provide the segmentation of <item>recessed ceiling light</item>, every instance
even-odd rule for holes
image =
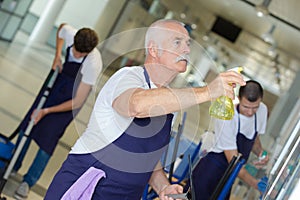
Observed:
[[[274,45],[275,43],[274,36],[273,38],[273,33],[275,29],[276,26],[273,24],[270,29],[267,33],[265,33],[261,36],[264,41],[270,44]]]
[[[272,0],[264,0],[262,4],[258,5],[255,7],[257,14],[258,17],[261,17],[269,15],[269,12],[268,7],[271,1]]]

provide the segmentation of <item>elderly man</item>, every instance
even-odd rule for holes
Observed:
[[[139,200],[147,183],[149,183],[159,195],[160,199],[172,199],[165,194],[176,194],[184,191],[180,185],[170,185],[160,165],[159,160],[169,141],[173,114],[172,113],[191,106],[214,99],[225,94],[233,98],[233,89],[228,83],[246,84],[238,73],[232,72],[222,73],[206,87],[200,88],[192,88],[172,89],[167,86],[178,74],[186,71],[190,46],[190,37],[183,24],[174,20],[160,20],[155,22],[148,28],[145,39],[146,55],[144,66],[125,67],[116,72],[107,82],[98,95],[87,129],[77,141],[63,165],[54,178],[47,192],[45,199],[59,199],[74,195],[74,190],[80,181],[84,182],[90,177],[88,172],[92,171],[96,173],[105,172],[105,178],[97,179],[96,183],[90,185],[94,190],[87,198],[108,200],[118,200],[122,199]]]

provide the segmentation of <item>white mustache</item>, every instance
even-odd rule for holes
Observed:
[[[178,56],[175,60],[176,62],[183,61],[189,62],[190,60],[190,56],[187,54],[182,55]]]

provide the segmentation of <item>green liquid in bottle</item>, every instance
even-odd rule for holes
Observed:
[[[213,117],[224,120],[230,120],[233,118],[234,114],[234,106],[232,101],[233,100],[226,96],[221,96],[215,100],[212,104],[209,109],[209,114]]]
[[[215,100],[212,104],[209,109],[209,114],[213,117],[224,120],[230,120],[233,118],[234,114],[234,106],[231,98],[230,98],[226,96],[221,96]],[[235,71],[239,73],[241,73],[242,70],[243,72],[243,67],[240,66],[240,67],[235,68],[234,72]]]

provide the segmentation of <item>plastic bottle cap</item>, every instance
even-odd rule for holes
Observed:
[[[267,151],[264,150],[262,154],[259,158],[259,160],[263,160],[267,155],[268,154]]]

